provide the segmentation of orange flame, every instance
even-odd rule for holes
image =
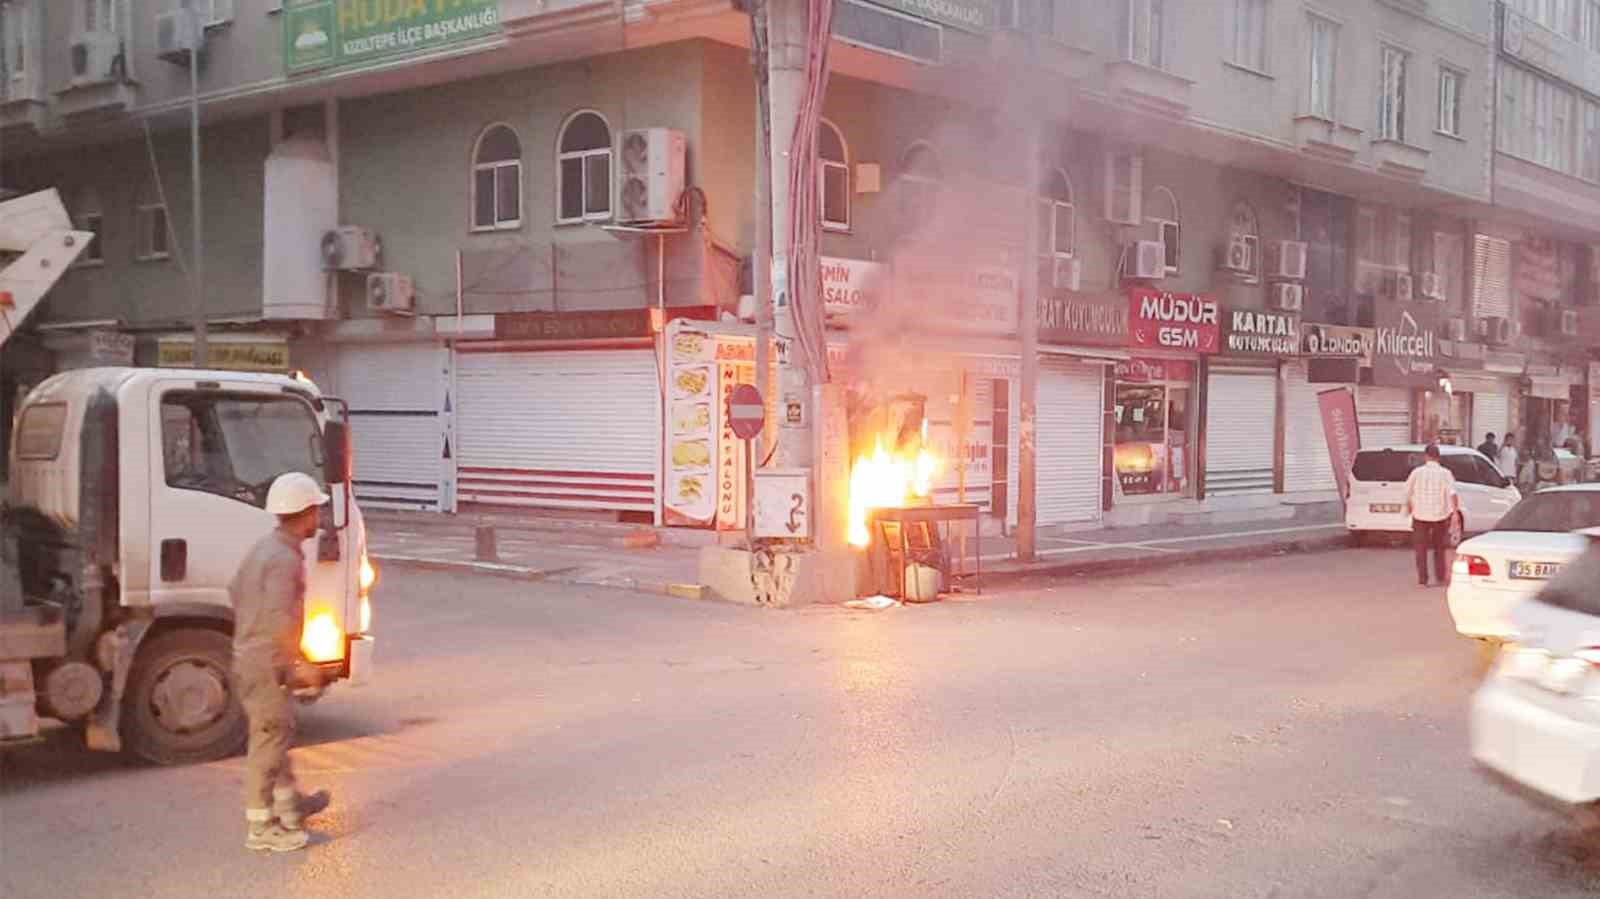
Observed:
[[[856,547],[866,547],[871,540],[867,527],[867,515],[871,509],[900,507],[914,497],[927,497],[932,492],[933,480],[940,470],[940,460],[923,445],[915,454],[893,455],[886,450],[881,436],[876,439],[873,453],[859,455],[852,466],[849,489],[847,540]],[[926,438],[926,422],[922,429]]]

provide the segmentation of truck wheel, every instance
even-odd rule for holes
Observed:
[[[247,722],[233,689],[229,675],[232,642],[226,634],[210,630],[193,628],[163,633],[141,647],[132,667],[126,692],[122,725],[125,748],[139,757],[155,764],[172,765],[216,760],[241,751],[247,738]]]

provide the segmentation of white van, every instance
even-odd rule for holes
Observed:
[[[1411,471],[1424,463],[1424,445],[1404,445],[1358,451],[1353,467],[1345,516],[1347,529],[1357,544],[1373,533],[1399,534],[1412,532],[1412,521],[1406,510],[1405,483]],[[1473,448],[1441,445],[1441,463],[1456,477],[1463,515],[1451,521],[1451,545],[1459,544],[1463,534],[1489,531],[1522,497],[1511,480],[1502,475],[1491,461]]]

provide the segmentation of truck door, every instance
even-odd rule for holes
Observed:
[[[274,478],[289,471],[300,471],[322,480],[322,447],[318,420],[308,401],[270,385],[247,382],[166,381],[157,387],[158,401],[151,408],[152,459],[160,466],[151,476],[150,516],[152,602],[229,605],[227,586],[247,550],[276,524],[265,508],[266,494]]]

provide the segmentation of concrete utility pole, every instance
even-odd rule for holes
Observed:
[[[208,330],[204,288],[204,274],[200,118],[199,87],[198,71],[201,58],[199,47],[204,39],[204,30],[196,16],[194,20],[196,30],[194,48],[188,54],[191,94],[191,170],[192,192],[192,265],[194,316],[193,329],[194,339],[192,362],[194,368],[205,368],[208,363]]]
[[[770,204],[772,243],[771,279],[773,302],[773,325],[778,355],[778,445],[775,460],[778,467],[813,469],[813,446],[810,378],[798,339],[790,286],[796,273],[790,271],[788,249],[791,237],[790,182],[790,147],[797,122],[807,45],[805,0],[766,0],[769,42],[767,64],[770,135]]]
[[[1039,123],[1030,117],[1024,117],[1022,124],[1025,180],[1024,241],[1024,258],[1020,267],[1020,303],[1019,328],[1021,340],[1021,382],[1020,386],[1017,556],[1020,561],[1031,561],[1035,558],[1036,540],[1036,467],[1035,418],[1039,372],[1038,335],[1038,307],[1041,285],[1039,205],[1042,164],[1042,152]]]

